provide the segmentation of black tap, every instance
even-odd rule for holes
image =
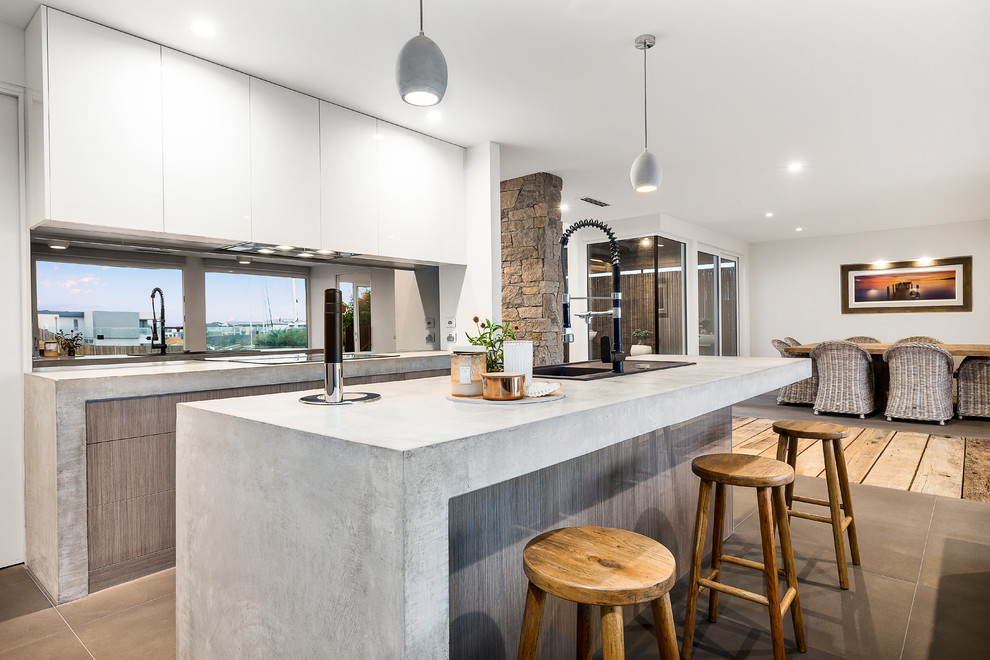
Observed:
[[[621,296],[619,251],[614,233],[608,225],[598,220],[586,219],[573,223],[563,234],[561,240],[561,266],[564,267],[565,251],[570,235],[579,229],[586,227],[595,227],[604,232],[609,239],[612,268],[612,292],[611,296],[612,306],[611,313],[613,320],[613,341],[610,342],[608,337],[601,337],[601,362],[611,363],[613,372],[621,374],[624,370],[623,360],[626,356],[621,347]],[[563,279],[563,323],[562,336],[564,343],[573,343],[573,334],[570,324],[570,297],[568,292],[566,275]],[[592,315],[607,314],[608,312],[589,312],[584,315],[589,322]]]
[[[167,347],[165,339],[165,310],[164,295],[161,288],[156,287],[151,291],[152,311],[153,316],[152,321],[152,326],[151,349],[153,353],[156,348],[160,348],[161,355],[166,355]],[[160,335],[157,329],[158,320],[156,316],[154,303],[156,292],[160,298]],[[161,341],[160,345],[155,345],[160,336]]]

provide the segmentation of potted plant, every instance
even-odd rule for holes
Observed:
[[[489,318],[479,323],[479,317],[475,316],[473,320],[478,330],[478,334],[473,337],[465,332],[466,339],[473,345],[486,347],[486,371],[491,372],[503,371],[504,361],[503,344],[506,339],[512,340],[516,339],[515,330],[519,330],[518,326],[511,327],[507,324],[503,325],[493,323]]]
[[[63,331],[59,331],[56,335],[56,340],[58,341],[60,352],[64,352],[67,356],[74,357],[78,348],[82,342],[82,334],[76,330],[66,335]]]
[[[630,355],[638,355],[647,354],[652,352],[652,346],[648,345],[647,342],[653,333],[651,329],[634,329],[632,334],[637,343],[630,349]]]

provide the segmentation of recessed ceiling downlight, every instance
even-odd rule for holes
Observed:
[[[275,250],[267,248],[260,248],[262,249],[258,249],[258,253],[263,254],[271,254],[275,253]]]
[[[766,218],[770,218],[774,217],[774,213],[772,212],[767,212],[765,215]]]
[[[787,171],[792,173],[796,173],[802,171],[805,167],[803,163],[797,162],[793,162],[787,165]]]
[[[64,250],[69,248],[69,242],[64,240],[51,240],[48,243],[50,249]]]
[[[278,245],[274,247],[276,248],[274,249],[281,251],[290,251],[294,250],[294,247],[285,245]]]
[[[242,255],[237,257],[237,263],[245,265],[252,263],[252,258],[246,255]]]

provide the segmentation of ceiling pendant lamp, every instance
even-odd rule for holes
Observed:
[[[633,189],[637,192],[644,193],[654,192],[658,189],[662,175],[662,169],[658,160],[648,149],[647,83],[647,56],[646,51],[655,45],[655,36],[651,34],[645,34],[637,37],[634,42],[636,48],[643,51],[644,59],[644,151],[634,161],[630,170],[630,178]]]
[[[423,31],[423,6],[420,0],[420,33],[408,41],[401,50],[396,65],[396,81],[400,95],[405,102],[417,106],[429,106],[438,104],[443,98],[447,84],[447,65],[443,54],[435,42],[426,36]]]

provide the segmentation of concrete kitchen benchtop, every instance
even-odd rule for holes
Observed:
[[[697,491],[688,462],[701,445],[659,431],[690,420],[718,418],[716,446],[731,452],[729,406],[811,375],[810,360],[689,356],[696,365],[593,381],[562,381],[562,400],[518,406],[483,406],[446,400],[449,378],[372,384],[350,389],[381,393],[381,401],[357,406],[329,407],[300,405],[298,392],[177,405],[177,650],[179,658],[317,657],[331,647],[337,656],[352,658],[446,658],[451,638],[449,554],[455,551],[448,527],[454,500],[630,443],[661,442],[663,456],[678,466],[651,476],[671,489],[667,500],[689,506]],[[533,491],[528,502],[498,500],[498,507],[555,507]],[[574,473],[550,480],[577,489],[595,487]],[[648,471],[668,468],[646,462],[636,466],[637,483],[645,483]],[[655,512],[660,500],[646,499],[645,506]],[[591,471],[591,482],[611,479]],[[527,527],[525,514],[515,524]]]
[[[225,361],[175,360],[171,361],[42,369],[25,375],[25,490],[26,498],[27,566],[58,604],[88,595],[86,403],[91,401],[324,380],[323,362],[264,365]],[[397,353],[398,357],[346,361],[342,369],[345,378],[448,369],[451,355],[444,351]]]

